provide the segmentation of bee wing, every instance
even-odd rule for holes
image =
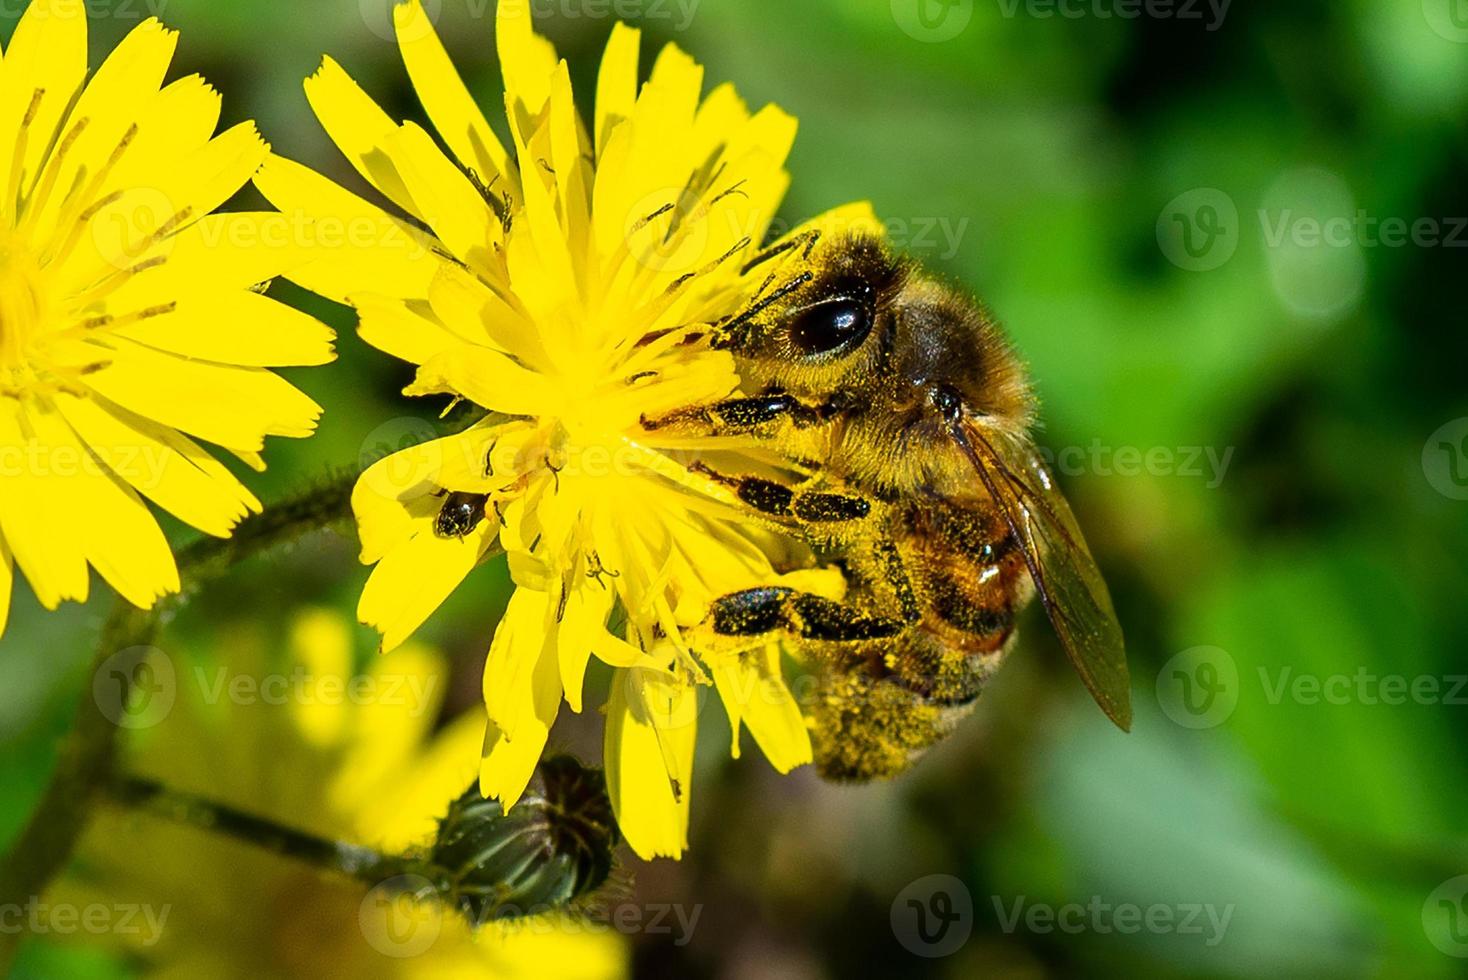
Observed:
[[[1017,541],[1048,617],[1068,657],[1099,706],[1119,728],[1131,729],[1130,685],[1122,632],[1107,588],[1069,506],[1050,473],[1028,442],[998,433],[991,437],[966,418],[950,423],[951,434],[973,464],[987,491],[998,505]]]

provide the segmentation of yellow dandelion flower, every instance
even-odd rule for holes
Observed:
[[[240,518],[261,506],[244,486],[194,440],[214,443],[259,468],[264,436],[307,436],[320,412],[316,404],[267,368],[324,363],[333,357],[330,330],[251,288],[280,272],[281,251],[263,248],[258,228],[278,215],[211,213],[247,182],[269,152],[250,122],[216,135],[220,97],[197,75],[163,84],[177,36],[152,19],[137,25],[87,80],[87,24],[84,0],[34,0],[25,11],[0,62],[0,585],[0,633],[6,621],[16,565],[47,608],[88,596],[90,564],[125,598],[143,608],[180,586],[174,559],[143,497],[207,533],[226,537]]]
[[[297,164],[272,156],[256,182],[286,215],[306,214],[339,232],[338,241],[289,273],[298,283],[357,309],[366,341],[420,367],[406,394],[468,399],[489,413],[466,431],[388,456],[365,472],[353,496],[365,563],[376,563],[358,610],[391,650],[411,634],[483,558],[503,549],[516,587],[488,653],[483,689],[490,719],[481,774],[482,791],[512,805],[526,785],[562,701],[581,711],[583,676],[592,655],[620,669],[609,711],[616,750],[609,762],[624,832],[642,854],[682,852],[691,728],[665,721],[667,692],[737,674],[698,659],[684,635],[719,595],[775,578],[760,538],[745,527],[726,490],[689,469],[679,446],[645,430],[640,418],[727,396],[739,385],[731,357],[698,341],[752,298],[755,286],[740,271],[762,241],[789,180],[783,166],[795,136],[796,120],[772,105],[752,113],[727,83],[703,97],[703,68],[672,44],[662,50],[645,85],[638,86],[639,31],[616,25],[601,64],[591,124],[577,112],[566,64],[534,30],[524,0],[501,0],[495,24],[512,146],[503,146],[460,79],[418,1],[395,8],[397,36],[406,70],[447,152],[415,123],[396,124],[329,57],[304,88],[326,132],[365,179],[407,217],[395,217]],[[789,724],[789,697],[744,710],[774,762],[783,769],[810,759],[805,728]],[[754,674],[779,678],[764,660]],[[640,795],[655,786],[663,806]]]
[[[318,609],[296,615],[284,651],[249,631],[199,663],[176,651],[168,653],[176,680],[171,705],[129,741],[128,771],[328,839],[348,840],[395,854],[431,842],[439,819],[471,780],[484,721],[475,711],[433,733],[449,678],[444,657],[426,645],[411,643],[357,671],[352,623],[334,611]],[[131,908],[130,927],[109,930],[106,937],[149,977],[239,977],[546,978],[550,980],[614,980],[627,975],[627,943],[607,924],[552,914],[514,923],[487,922],[475,930],[458,913],[300,863],[241,841],[142,812],[106,807],[98,811],[81,843],[75,869],[44,896],[52,915],[67,908]]]

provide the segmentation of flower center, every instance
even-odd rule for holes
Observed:
[[[27,348],[42,320],[41,271],[34,258],[16,237],[0,231],[0,368],[0,379],[25,365]]]

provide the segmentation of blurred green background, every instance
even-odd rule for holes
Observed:
[[[1040,616],[1032,609],[1020,650],[961,731],[896,783],[858,788],[823,785],[808,769],[779,778],[755,751],[731,763],[722,722],[705,722],[694,795],[690,854],[680,863],[626,861],[637,901],[701,907],[692,937],[631,934],[638,975],[814,978],[850,976],[1458,976],[1468,956],[1468,662],[1468,350],[1462,283],[1468,264],[1468,4],[1460,0],[1295,0],[1225,6],[1116,0],[542,0],[542,26],[569,60],[585,107],[614,9],[643,28],[647,53],[674,39],[754,102],[775,101],[801,119],[785,213],[792,222],[849,199],[871,198],[899,245],[992,306],[1033,368],[1058,469],[1111,584],[1129,641],[1138,721],[1129,737],[1110,729],[1068,669]],[[277,149],[359,187],[310,114],[299,84],[328,50],[396,117],[421,118],[390,36],[389,0],[131,0],[92,4],[93,61],[150,11],[183,32],[175,74],[199,71],[225,93],[225,123],[253,117]],[[49,772],[110,597],[99,583],[89,604],[44,615],[21,582],[0,649],[0,841],[19,830]],[[317,438],[268,446],[269,471],[249,483],[266,503],[444,428],[432,409],[397,396],[409,372],[356,340],[344,311],[277,286],[341,331],[339,363],[291,376],[327,409]],[[300,601],[352,609],[366,575],[349,543],[321,534],[278,556],[250,562],[171,623],[160,645],[203,649],[243,628],[277,632]],[[499,564],[481,568],[422,632],[456,659],[452,710],[477,703],[479,669],[508,581]],[[490,0],[430,2],[448,48],[484,106],[500,104]],[[126,975],[128,966],[38,940],[25,949],[20,975]],[[552,743],[598,757],[600,718],[564,715]],[[918,935],[918,908],[959,916],[936,944]]]

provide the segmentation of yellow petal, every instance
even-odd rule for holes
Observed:
[[[511,195],[518,196],[518,179],[502,145],[467,89],[447,54],[419,0],[411,0],[394,8],[396,33],[403,61],[417,93],[432,123],[451,151],[465,167],[473,168],[484,186],[494,183],[496,191],[507,190]]]
[[[778,645],[711,663],[711,672],[730,721],[733,739],[731,753],[736,759],[739,755],[739,734],[741,722],[748,727],[756,742],[777,771],[784,773],[797,766],[811,761],[812,753],[808,730],[793,696],[780,673]]]
[[[373,658],[365,671],[353,679],[358,688],[350,703],[348,751],[339,763],[338,776],[328,792],[337,812],[345,816],[361,814],[370,807],[391,812],[411,808],[419,821],[428,814],[408,800],[417,768],[423,764],[421,749],[437,722],[447,683],[447,671],[443,656],[425,645],[411,642],[386,655]],[[473,740],[460,739],[458,765],[463,774],[456,791],[461,793],[473,776],[476,743],[483,725],[476,725]],[[438,797],[436,815],[442,816],[444,804],[455,795],[452,791]],[[431,829],[414,843],[431,838]]]
[[[746,125],[750,117],[747,105],[732,83],[723,83],[715,88],[698,107],[694,121],[693,142],[703,153],[721,148],[735,138]]]
[[[136,127],[132,141],[100,183],[88,183],[90,194],[67,207],[99,207],[109,196],[121,195],[94,214],[72,255],[60,263],[61,283],[67,289],[83,289],[93,284],[98,276],[168,252],[169,242],[153,240],[153,234],[164,221],[172,221],[185,205],[184,183],[195,178],[181,172],[186,160],[192,169],[218,155],[220,147],[208,148],[220,116],[222,98],[203,79],[196,75],[177,80],[136,106]],[[88,174],[101,174],[121,140],[100,144],[87,159],[73,153],[68,157],[85,166]],[[245,168],[258,164],[259,139],[246,139],[254,130],[237,128],[227,145],[256,157],[242,161]],[[195,221],[213,207],[201,199],[190,212]],[[248,168],[223,194],[231,195],[249,175]],[[188,228],[188,219],[178,219],[176,232]]]
[[[612,130],[622,121],[631,117],[636,100],[639,51],[641,32],[618,21],[614,26],[600,66],[595,104],[596,114],[595,137],[596,154],[599,161]]]
[[[483,681],[485,703],[491,722],[510,737],[517,737],[521,724],[531,724],[537,714],[535,696],[539,679],[556,688],[556,704],[560,699],[559,677],[555,657],[553,622],[554,612],[549,594],[520,586],[512,594],[504,615],[498,625],[487,657]],[[550,675],[544,678],[544,667],[549,667]]]
[[[286,277],[306,288],[343,304],[351,293],[366,292],[405,299],[425,297],[442,260],[434,254],[432,239],[304,166],[277,155],[271,155],[257,174],[254,181],[264,196],[286,216],[292,227],[298,229],[296,242],[305,254],[305,261],[285,272]]]
[[[708,226],[702,253],[694,260],[697,268],[705,268],[743,240],[750,251],[765,239],[768,226],[788,185],[788,176],[782,168],[794,142],[797,126],[796,119],[774,106],[765,106],[730,136],[725,132],[721,141],[725,143],[721,160],[731,173],[739,175],[739,194],[722,194],[728,187],[718,183],[710,189],[718,201],[709,205],[704,220]],[[737,263],[731,262],[722,268],[731,279],[737,271]]]
[[[138,107],[138,133],[120,165],[126,164],[123,174],[141,172],[142,177],[150,176],[145,168],[170,159],[176,161],[206,145],[218,127],[222,108],[222,96],[200,76],[195,74],[170,83],[154,96]],[[134,155],[140,163],[132,166]]]
[[[268,281],[307,261],[310,257],[302,242],[306,232],[302,223],[292,225],[287,215],[274,212],[217,212],[200,219],[171,239],[164,264],[137,275],[113,293],[110,300],[118,307],[133,306],[142,307],[190,292],[213,294],[226,290],[250,288]]]
[[[461,794],[476,776],[476,760],[484,739],[485,719],[481,708],[465,711],[434,736],[426,748],[418,752],[410,767],[389,774],[394,788],[392,793],[375,793],[351,809],[361,839],[388,853],[401,853],[412,849],[433,836],[447,803]],[[446,673],[441,656],[430,661],[425,654],[418,654],[423,666],[414,670],[403,664],[393,664],[394,675],[403,677],[410,692],[416,689],[441,691],[446,685]],[[398,655],[418,648],[409,645],[399,650]],[[356,767],[343,766],[343,776]],[[432,720],[432,711],[423,714]]]
[[[574,100],[568,68],[565,62],[560,62],[554,75],[548,113],[549,136],[562,239],[578,282],[584,281],[589,256],[591,191],[594,179],[591,161],[593,150]]]
[[[353,489],[352,502],[362,547],[360,559],[364,564],[374,563],[389,551],[405,543],[421,530],[430,529],[444,502],[437,492],[450,485],[449,476],[476,470],[482,475],[486,453],[501,429],[491,426],[473,428],[441,439],[433,439],[392,452],[367,467]]]
[[[656,665],[655,657],[622,639],[604,630],[594,638],[592,650],[598,659],[614,667],[650,667]]]
[[[358,619],[380,631],[383,652],[390,651],[402,644],[438,607],[469,573],[492,543],[498,530],[491,512],[476,529],[462,538],[440,536],[426,527],[406,542],[388,551],[377,564],[363,590],[357,610]]]
[[[259,367],[326,364],[334,359],[334,332],[314,318],[258,293],[243,290],[210,295],[196,294],[177,300],[172,311],[113,329],[115,334],[180,356],[226,364]]]
[[[532,369],[543,371],[550,362],[535,324],[511,306],[514,297],[488,285],[483,278],[457,264],[444,263],[429,290],[428,298],[434,314],[445,329],[467,343],[490,346],[511,354]]]
[[[179,590],[179,580],[173,557],[160,528],[137,495],[97,464],[55,407],[38,404],[39,410],[26,413],[40,443],[51,448],[51,458],[43,463],[53,469],[45,484],[61,514],[86,514],[86,521],[62,520],[49,529],[52,539],[76,536],[88,560],[117,592],[138,607],[149,608],[160,595]]]
[[[87,29],[85,5],[81,0],[33,0],[22,13],[0,68],[0,155],[0,188],[10,188],[4,212],[11,215],[15,189],[27,193],[53,140],[54,134],[82,83],[87,69]]]
[[[219,206],[249,181],[269,151],[251,122],[239,124],[181,158],[150,158],[137,146],[131,148],[103,187],[118,189],[117,197],[105,197],[106,205],[88,211],[87,227],[62,265],[59,281],[65,290],[81,291],[109,274],[132,267],[140,261],[168,253],[170,236]]]
[[[415,124],[407,123],[391,135],[384,144],[399,162],[414,191],[418,213],[453,254],[472,267],[488,271],[493,269],[495,262],[489,250],[502,239],[503,228],[492,210],[469,180],[438,148],[426,132]]]
[[[311,435],[321,411],[316,403],[280,377],[264,369],[213,364],[189,360],[117,338],[109,349],[97,348],[97,360],[111,362],[86,378],[90,387],[132,412],[214,443],[251,453],[261,449],[266,435],[297,437]]]
[[[58,134],[60,141],[47,163],[44,185],[50,188],[43,201],[29,203],[27,221],[33,225],[37,239],[51,235],[58,212],[71,203],[69,193],[80,177],[92,175],[120,144],[127,131],[137,123],[140,110],[156,98],[176,46],[177,34],[164,28],[156,18],[148,18],[132,30],[107,57],[91,78]]]
[[[335,611],[317,608],[300,611],[290,624],[287,641],[292,663],[303,668],[302,682],[289,702],[288,710],[294,725],[306,743],[319,751],[337,746],[346,739],[351,712],[344,707],[346,682],[356,673],[353,658],[353,637],[350,623]],[[341,683],[340,695],[328,686]]]
[[[607,142],[604,157],[598,159],[593,211],[598,249],[604,255],[616,254],[635,227],[651,239],[660,241],[672,215],[664,215],[661,222],[648,223],[647,217],[665,205],[678,204],[694,169],[706,165],[707,160],[690,160],[688,146],[669,147],[667,133],[689,133],[698,104],[703,75],[701,66],[671,43],[660,52],[651,77],[638,97],[630,125],[617,127]]]
[[[500,799],[507,810],[521,797],[543,750],[562,696],[554,648],[545,631],[548,606],[546,595],[521,588],[516,590],[496,633],[485,668],[486,704],[489,714],[480,773],[480,788],[483,795]]]
[[[522,173],[522,209],[517,213],[506,244],[506,262],[517,297],[536,322],[550,356],[568,360],[575,349],[596,349],[601,338],[584,330],[582,323],[596,315],[584,307],[588,294],[584,287],[589,231],[584,185],[591,178],[581,151],[579,123],[570,104],[569,83],[564,62],[554,71],[551,104],[529,135],[515,134],[515,144],[520,160],[536,162],[536,170]]]
[[[513,741],[492,719],[486,724],[479,779],[480,792],[483,796],[500,800],[503,807],[508,810],[519,800],[534,771],[548,738],[548,726],[534,721],[522,726]]]
[[[262,510],[259,501],[230,472],[190,440],[180,434],[113,405],[102,405],[97,397],[78,397],[63,393],[56,396],[57,405],[72,428],[117,475],[169,512],[208,534],[224,538],[245,515]]]
[[[420,364],[461,343],[461,339],[431,318],[421,314],[401,300],[372,294],[355,294],[349,297],[358,314],[358,334],[366,342],[390,355],[415,364]]]
[[[229,128],[203,144],[170,159],[160,150],[154,151],[140,134],[138,142],[129,148],[103,187],[104,191],[123,188],[142,190],[150,195],[136,214],[128,214],[130,227],[148,235],[177,215],[185,215],[187,219],[173,227],[174,233],[218,208],[250,180],[267,156],[269,149],[252,121],[245,121]],[[166,199],[172,210],[155,206],[155,200]],[[92,234],[102,234],[93,220]]]
[[[684,724],[659,733],[656,712],[649,709],[648,700],[666,697],[666,687],[678,683],[657,671],[635,669],[615,671],[607,709],[604,756],[608,789],[619,826],[632,849],[646,861],[659,856],[679,858],[686,849],[690,790],[696,725]],[[665,761],[663,745],[669,743],[676,765],[670,770]]]
[[[512,104],[512,128],[516,127],[515,115],[534,115],[539,113],[549,95],[551,75],[558,60],[553,46],[549,41],[534,33],[530,0],[500,0],[497,8],[495,29],[497,46],[507,100]]]
[[[13,399],[0,399],[0,446],[5,456],[0,461],[0,533],[4,534],[11,553],[43,606],[54,610],[64,599],[86,600],[89,585],[85,547],[74,515],[67,515],[59,484],[80,468],[81,459],[63,459],[55,443],[43,440],[32,418],[40,412],[23,410]]]
[[[526,370],[504,355],[486,348],[461,344],[437,355],[420,367],[413,383],[403,390],[405,395],[416,396],[438,394],[460,395],[488,409],[512,415],[536,415],[555,403],[556,390],[546,377]]]
[[[409,213],[420,216],[414,201],[414,193],[408,188],[395,160],[384,150],[399,128],[334,60],[326,56],[315,74],[306,79],[304,88],[312,109],[332,140],[362,176],[389,199]]]
[[[598,647],[606,634],[605,625],[616,595],[609,587],[582,581],[566,591],[564,608],[559,621],[556,640],[561,681],[566,701],[573,711],[580,713],[582,702],[582,686],[586,667],[594,648]]]
[[[13,585],[13,560],[9,549],[5,542],[4,536],[0,533],[0,637],[3,637],[7,623]]]
[[[167,541],[147,507],[132,490],[107,475],[99,474],[83,481],[74,498],[78,504],[90,507],[91,518],[97,522],[86,547],[88,560],[119,594],[140,608],[150,608],[158,597],[179,591],[180,583],[177,568]]]
[[[588,920],[575,913],[537,917],[523,925],[514,921],[504,924],[492,923],[480,929],[477,950],[492,957],[492,964],[466,967],[464,976],[486,976],[543,980],[620,980],[633,975],[629,965],[631,945],[613,928],[589,927]]]

